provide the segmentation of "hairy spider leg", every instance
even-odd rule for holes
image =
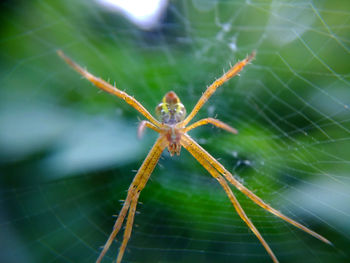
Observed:
[[[122,243],[117,260],[118,263],[121,261],[123,255],[128,241],[131,233],[133,220],[139,195],[141,191],[145,186],[160,157],[161,154],[167,145],[167,141],[164,136],[160,136],[155,143],[142,164],[134,178],[129,188],[127,196],[121,211],[119,214],[112,231],[105,245],[96,262],[99,263],[102,259],[108,250],[114,239],[120,230],[124,220],[129,209],[129,214],[127,220],[126,227]]]
[[[60,50],[58,50],[57,53],[65,62],[80,74],[92,83],[97,87],[109,93],[113,94],[122,99],[127,103],[133,107],[155,125],[159,127],[163,127],[163,125],[157,120],[144,108],[142,104],[133,97],[122,91],[113,86],[105,81],[101,79],[96,77],[80,66],[75,62],[68,57]]]
[[[203,125],[210,124],[234,134],[238,134],[238,130],[232,127],[217,119],[211,118],[206,118],[198,121],[183,129],[183,133],[185,133],[193,129]],[[159,133],[161,133],[161,129],[149,122],[145,120],[144,120],[139,123],[138,128],[138,138],[142,138],[144,132],[146,128],[147,127]]]
[[[184,129],[184,132],[187,132],[197,127],[208,124],[211,124],[217,127],[225,130],[231,133],[236,134],[239,132],[234,128],[217,119],[211,118],[204,118],[206,119],[202,119],[192,124]]]
[[[311,235],[325,243],[332,245],[330,241],[319,234],[315,232],[301,224],[286,216],[280,212],[264,202],[263,200],[253,193],[239,182],[235,179],[231,173],[226,173],[226,179],[233,185],[248,197],[254,202],[261,207],[266,210],[298,228]]]
[[[137,204],[140,193],[140,190],[138,190],[135,195],[131,203],[131,205],[129,211],[125,229],[123,237],[123,240],[121,245],[119,251],[117,258],[116,263],[120,263],[122,260],[127,244],[130,238],[135,215],[136,209]]]
[[[247,57],[243,60],[237,63],[223,75],[218,79],[213,82],[206,90],[202,95],[195,106],[191,112],[184,121],[179,123],[178,126],[182,126],[183,127],[187,125],[195,116],[208,99],[209,99],[219,86],[220,86],[231,78],[238,74],[255,56],[255,52],[251,52],[253,53]]]
[[[264,201],[245,187],[238,181],[234,178],[232,174],[225,169],[222,165],[187,134],[183,134],[181,138],[183,144],[190,145],[195,148],[198,153],[204,158],[221,174],[234,186],[258,205],[271,213],[279,217],[285,221],[304,231],[309,234],[322,241],[328,244],[332,245],[332,243],[328,240],[322,236],[313,231],[283,214],[264,202]]]
[[[159,133],[161,133],[161,129],[160,129],[156,126],[150,122],[145,120],[143,120],[139,123],[138,128],[138,132],[137,130],[138,138],[142,138],[145,128],[147,127]]]
[[[274,263],[278,263],[278,260],[270,247],[264,239],[258,230],[245,213],[231,189],[225,180],[211,164],[206,160],[205,156],[203,156],[203,152],[199,152],[194,145],[190,142],[186,140],[181,140],[181,143],[184,148],[189,151],[196,160],[216,179],[220,184],[223,188],[238,214],[241,218],[248,226],[257,237],[268,253],[272,259]]]

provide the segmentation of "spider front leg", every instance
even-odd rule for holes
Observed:
[[[194,117],[205,103],[212,95],[216,90],[219,87],[231,78],[238,74],[255,56],[255,52],[252,52],[250,55],[243,60],[238,62],[234,66],[218,79],[213,82],[206,90],[198,101],[197,103],[191,112],[183,122],[179,123],[179,126],[186,126]]]
[[[125,229],[122,243],[118,254],[116,263],[120,263],[122,259],[128,242],[130,238],[136,210],[136,208],[138,200],[141,190],[139,189],[138,189],[131,203]]]
[[[204,125],[209,124],[209,123],[217,127],[225,130],[231,133],[236,134],[239,132],[234,128],[217,119],[211,118],[204,118],[206,119],[202,119],[192,124],[184,129],[184,132],[187,132],[197,127]]]
[[[261,207],[271,213],[279,217],[285,221],[304,231],[309,234],[322,241],[330,245],[332,245],[332,243],[327,239],[317,233],[313,231],[301,224],[286,216],[280,212],[264,202],[264,201],[243,185],[237,180],[235,179],[231,173],[226,173],[226,179],[233,185],[254,202]]]
[[[195,145],[192,144],[185,140],[181,141],[181,143],[184,148],[189,151],[196,160],[216,179],[220,184],[223,188],[238,214],[241,218],[248,226],[257,237],[268,253],[272,259],[274,263],[279,263],[276,257],[271,249],[258,230],[245,213],[229,186],[225,180],[212,165],[208,162],[203,154],[197,150]]]
[[[120,230],[127,213],[129,210],[129,214],[127,219],[126,226],[122,243],[117,260],[118,263],[121,262],[127,243],[130,237],[137,203],[139,195],[142,190],[145,186],[160,157],[161,154],[167,145],[167,141],[164,136],[160,136],[157,140],[145,159],[137,173],[134,178],[129,188],[127,196],[121,211],[118,216],[112,232],[109,237],[105,245],[96,262],[100,263],[102,259],[108,250],[114,239]]]
[[[185,133],[182,137],[182,144],[190,145],[208,162],[233,185],[244,194],[251,199],[255,203],[269,212],[279,217],[285,221],[306,232],[307,233],[324,242],[331,245],[332,243],[328,240],[322,236],[313,231],[283,214],[266,203],[260,198],[244,186],[238,181],[234,179],[233,175],[229,172],[213,157],[199,145],[189,136]]]

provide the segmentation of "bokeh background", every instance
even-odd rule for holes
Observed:
[[[156,137],[153,131],[148,130],[142,140],[137,140],[136,129],[142,116],[119,99],[98,90],[68,67],[55,53],[60,49],[94,74],[108,80],[135,97],[151,112],[168,90],[175,90],[189,111],[207,86],[233,64],[256,49],[257,57],[240,75],[221,87],[196,117],[216,117],[240,130],[236,136],[208,126],[189,132],[192,136],[242,182],[272,206],[331,240],[335,246],[329,246],[270,214],[233,189],[246,212],[270,245],[281,262],[350,262],[350,111],[350,4],[348,0],[298,1],[158,1],[115,1],[119,6],[91,0],[61,1],[6,1],[0,4],[0,213],[0,262],[94,262],[111,230],[129,185]],[[184,149],[179,157],[170,157],[166,151],[141,195],[133,231],[123,262],[272,262],[263,247],[237,214],[220,186]],[[121,232],[103,262],[111,262],[116,258],[122,234]],[[119,7],[128,2],[130,7]]]

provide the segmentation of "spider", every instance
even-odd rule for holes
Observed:
[[[278,260],[269,246],[260,233],[248,217],[230,188],[229,183],[235,187],[258,205],[269,212],[311,235],[328,244],[332,244],[327,239],[283,214],[269,205],[242,184],[211,155],[189,136],[187,132],[202,125],[211,124],[237,135],[237,130],[224,123],[217,119],[211,118],[204,118],[188,126],[187,125],[195,116],[205,103],[211,97],[218,87],[239,73],[255,56],[255,52],[248,56],[243,60],[238,62],[219,78],[212,83],[202,95],[189,115],[186,118],[186,110],[175,92],[171,91],[166,94],[156,108],[157,119],[150,114],[138,100],[103,80],[93,75],[66,56],[60,49],[57,54],[69,65],[80,74],[100,89],[115,95],[120,98],[133,107],[144,116],[148,120],[141,121],[138,127],[138,136],[141,137],[145,129],[149,128],[159,133],[158,138],[146,157],[134,178],[128,190],[126,199],[120,212],[115,222],[113,229],[100,254],[96,262],[100,263],[116,236],[120,230],[126,217],[126,225],[123,238],[117,258],[116,262],[121,263],[129,238],[130,238],[135,214],[139,196],[145,186],[161,155],[164,149],[167,148],[171,156],[180,154],[181,147],[185,148],[221,185],[238,214],[256,236],[270,256],[273,262],[278,262]]]

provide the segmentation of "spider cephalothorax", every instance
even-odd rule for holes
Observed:
[[[94,76],[64,55],[62,51],[58,51],[59,55],[71,66],[78,72],[99,88],[115,95],[121,98],[127,103],[133,107],[149,120],[142,120],[137,131],[140,138],[145,128],[147,127],[159,133],[159,137],[143,162],[132,182],[129,188],[128,193],[122,208],[118,216],[113,229],[96,262],[100,262],[106,253],[122,226],[125,218],[127,218],[123,239],[117,259],[117,263],[121,262],[127,244],[131,234],[133,222],[140,193],[145,186],[163,151],[167,146],[171,155],[178,154],[183,146],[219,183],[223,188],[238,214],[258,238],[274,262],[279,262],[271,249],[258,230],[245,213],[232,191],[228,183],[234,186],[258,205],[275,215],[326,243],[331,244],[329,241],[320,235],[281,213],[266,203],[241,183],[213,157],[192,139],[187,132],[195,128],[209,123],[237,135],[237,130],[226,124],[216,119],[210,118],[202,119],[188,126],[187,125],[195,116],[205,103],[216,90],[220,86],[228,80],[239,73],[255,56],[254,52],[249,56],[243,60],[238,62],[227,72],[209,86],[198,101],[193,109],[187,117],[185,108],[176,94],[172,91],[167,93],[160,104],[156,108],[159,121],[155,118],[144,108],[142,104],[133,97],[111,85],[103,80]]]
[[[164,128],[162,130],[165,136],[168,141],[168,151],[172,157],[175,153],[178,155],[180,154],[181,146],[180,142],[181,138],[181,133],[180,129],[175,126],[180,122],[183,121],[186,115],[186,110],[184,106],[174,91],[170,91],[163,97],[162,101],[156,108],[156,113],[160,121],[164,124]]]

